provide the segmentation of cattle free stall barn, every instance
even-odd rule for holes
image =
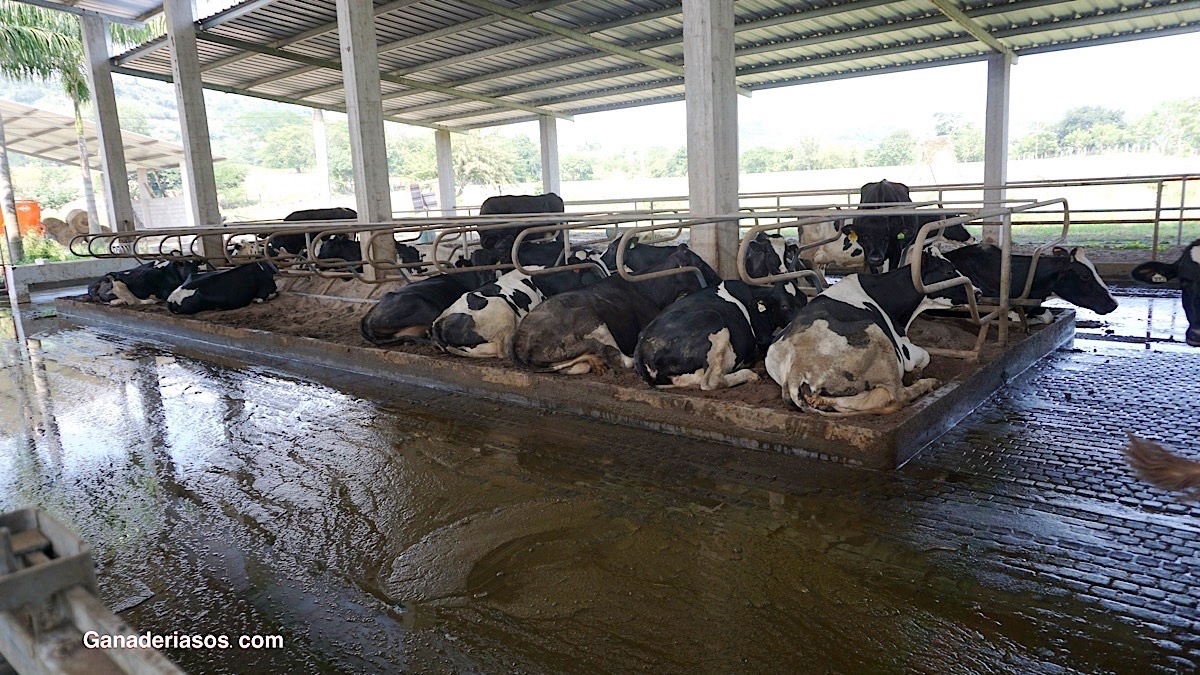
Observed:
[[[23,443],[48,457],[0,469],[5,509],[19,498],[70,505],[82,530],[108,545],[100,591],[143,629],[285,634],[282,654],[172,652],[188,669],[390,670],[791,670],[800,662],[837,672],[1017,666],[1029,670],[1194,669],[1200,658],[1189,573],[1196,511],[1130,481],[1119,464],[1120,431],[1141,424],[1194,443],[1195,429],[1152,421],[1188,413],[1170,394],[1139,383],[1194,368],[1193,353],[1053,351],[1074,339],[1075,310],[1056,306],[1045,327],[1007,321],[1023,294],[1012,292],[1011,220],[1024,212],[1060,219],[1069,245],[1067,204],[1007,199],[1005,157],[1009,76],[1019,55],[1194,30],[1200,3],[1009,3],[539,2],[244,2],[210,17],[194,17],[189,3],[78,1],[61,7],[83,16],[101,140],[119,126],[107,79],[114,72],[175,81],[189,161],[192,230],[132,231],[123,226],[120,179],[108,191],[117,234],[78,240],[81,253],[162,262],[177,248],[188,261],[277,267],[278,297],[234,310],[177,318],[161,305],[111,306],[71,299],[58,302],[60,316],[76,324],[30,352],[28,409],[38,408],[44,433],[26,432]],[[947,318],[916,320],[907,337],[932,353],[927,371],[941,386],[892,416],[828,418],[796,410],[759,366],[759,381],[712,392],[659,391],[616,368],[576,378],[453,357],[423,345],[375,346],[358,333],[359,320],[380,298],[477,251],[476,238],[520,224],[527,239],[561,232],[568,245],[672,245],[684,240],[721,278],[753,283],[744,254],[761,231],[792,237],[845,217],[821,205],[745,212],[736,178],[736,97],[756,89],[974,60],[988,62],[987,158],[980,196],[952,205],[922,199],[877,210],[884,217],[935,213],[970,226],[1001,249],[998,292]],[[381,144],[383,120],[430,127],[438,141],[440,195],[452,195],[452,131],[537,119],[541,128],[544,192],[558,192],[556,124],[576,114],[686,99],[690,197],[685,211],[468,216],[443,198],[440,218],[393,217]],[[349,113],[355,168],[356,220],[221,227],[207,140],[203,87]],[[142,452],[128,464],[110,447],[97,473],[74,476],[102,506],[92,507],[42,475],[79,467],[78,429]],[[136,21],[162,11],[169,35],[118,56],[97,49],[106,20]],[[230,243],[299,234],[307,244],[295,257]],[[359,255],[332,260],[318,255],[330,241],[358,242]],[[518,238],[509,258],[477,269],[525,269]],[[402,262],[395,242],[428,247],[424,261]],[[775,273],[821,290],[825,279],[784,267]],[[124,176],[120,151],[105,145],[105,175]],[[81,413],[53,394],[62,387],[77,395]],[[1034,364],[1001,398],[987,397]],[[111,372],[72,357],[72,351],[112,366]],[[110,397],[105,378],[129,385]],[[1128,390],[1131,403],[1104,398]],[[1036,254],[1055,258],[1053,240]]]

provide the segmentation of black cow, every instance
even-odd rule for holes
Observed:
[[[334,234],[320,240],[316,247],[316,257],[318,261],[322,260],[352,262],[362,262],[360,243],[350,235],[342,234]],[[318,262],[316,266],[320,269],[351,270],[358,272],[362,272],[362,265],[351,266],[338,264],[322,263]]]
[[[325,208],[298,210],[289,214],[284,218],[284,222],[329,221],[336,220],[357,220],[357,212],[353,209],[337,207],[335,208]],[[278,234],[271,240],[270,253],[275,255],[279,251],[284,251],[293,255],[302,255],[306,252],[308,241],[304,233]],[[260,233],[259,237],[265,239],[268,235]]]
[[[1146,283],[1159,285],[1177,279],[1182,291],[1182,302],[1185,314],[1189,324],[1185,337],[1187,344],[1193,346],[1200,346],[1200,239],[1196,239],[1184,250],[1179,260],[1172,264],[1154,261],[1141,264],[1132,271],[1131,275],[1135,280]]]
[[[379,346],[401,342],[423,342],[428,338],[430,327],[434,320],[464,294],[496,279],[496,272],[472,272],[437,275],[409,283],[396,291],[385,294],[360,321],[360,332],[364,339]]]
[[[707,391],[758,380],[758,375],[749,368],[763,356],[776,331],[788,325],[797,311],[806,304],[806,297],[793,279],[768,286],[750,286],[738,280],[728,280],[689,295],[670,305],[649,323],[640,336],[634,354],[634,369],[643,380],[655,387],[698,387]]]
[[[132,269],[107,274],[88,286],[88,297],[93,301],[116,305],[152,304],[166,300],[196,268],[196,263],[171,260],[163,260],[144,263]]]
[[[929,364],[929,353],[911,342],[906,335],[910,323],[923,309],[967,303],[965,286],[959,285],[928,296],[918,292],[912,281],[908,266],[879,275],[853,274],[828,288],[809,302],[767,351],[765,363],[768,374],[781,388],[784,400],[790,400],[802,410],[827,414],[892,414],[939,384],[934,378],[921,378],[906,388],[903,383],[904,374]],[[922,281],[928,285],[963,276],[935,249],[922,255]]]
[[[513,360],[518,365],[570,374],[601,373],[609,366],[630,368],[639,333],[662,309],[681,296],[699,289],[703,286],[693,273],[682,273],[636,283],[627,281],[619,275],[612,275],[593,285],[549,298],[526,316],[519,326],[513,340]],[[669,259],[645,271],[650,272],[693,266],[700,270],[706,285],[720,283],[719,277],[703,260],[684,245],[679,245]]]
[[[1071,303],[1104,315],[1116,309],[1118,304],[1081,248],[1070,249],[1055,248],[1050,256],[1039,257],[1029,298],[1043,302],[1051,295],[1056,295]],[[962,274],[971,279],[972,283],[985,297],[999,297],[1000,273],[1002,252],[1000,248],[990,244],[976,244],[948,251],[944,254]],[[1032,262],[1032,255],[1012,255],[1011,276],[1009,289],[1010,297],[1016,297],[1023,291]],[[1048,310],[1033,320],[1043,322],[1049,318]]]
[[[953,217],[953,214],[903,215],[869,215],[869,209],[885,208],[887,204],[903,205],[912,203],[907,185],[886,180],[864,184],[860,189],[860,204],[864,204],[851,222],[842,228],[850,241],[862,247],[867,268],[870,273],[875,274],[896,269],[904,258],[904,254],[916,236],[919,229],[930,222]],[[946,227],[942,234],[948,239],[963,242],[971,241],[972,237],[962,224]]]
[[[191,274],[167,299],[167,306],[171,313],[188,315],[210,310],[230,310],[245,307],[254,302],[261,302],[275,297],[277,289],[273,276],[278,270],[266,261],[208,272]]]
[[[639,243],[638,237],[634,236],[628,240],[624,258],[624,262],[626,267],[636,273],[662,263],[677,251],[677,246],[661,246]],[[617,271],[617,255],[620,239],[611,242],[601,257],[601,261],[609,271],[613,272]]]
[[[552,192],[540,195],[501,195],[487,198],[481,206],[479,215],[507,215],[553,213],[565,213],[565,205],[561,197]],[[493,229],[480,232],[480,247],[501,254],[501,245],[507,238],[511,248],[511,241],[523,230],[532,226],[527,224],[504,228]]]

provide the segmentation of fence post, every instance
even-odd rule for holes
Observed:
[[[1184,217],[1186,205],[1186,188],[1189,177],[1185,176],[1180,180],[1181,191],[1178,226],[1177,237],[1177,246],[1182,246],[1182,237],[1184,222]]]
[[[1162,206],[1162,201],[1164,186],[1164,181],[1160,179],[1157,183],[1157,192],[1152,242],[1152,253],[1151,257],[1152,261],[1156,261],[1158,254],[1159,230],[1161,218]]]

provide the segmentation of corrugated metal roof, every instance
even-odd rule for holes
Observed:
[[[374,0],[385,115],[391,121],[439,128],[462,129],[533,120],[540,114],[571,115],[682,99],[683,19],[680,0]],[[981,60],[995,51],[928,0],[844,0],[837,2],[738,0],[735,5],[735,60],[739,87],[749,90]],[[250,0],[199,22],[199,42],[205,84],[213,89],[344,111],[334,0]],[[955,3],[975,26],[1018,55],[1200,30],[1200,0],[1145,0],[1138,2],[1063,0],[975,0]],[[120,73],[170,79],[169,49],[161,39],[114,58]],[[79,0],[78,4],[122,6],[136,1]],[[587,43],[588,38],[612,45],[611,49]]]
[[[77,166],[80,162],[78,144],[73,117],[0,99],[0,113],[4,120],[7,149],[12,152]],[[181,165],[184,159],[184,150],[182,146],[130,132],[122,132],[126,164],[129,170],[144,168],[153,170],[171,168]],[[88,149],[90,168],[101,171],[97,134],[94,124],[84,120],[84,134]]]

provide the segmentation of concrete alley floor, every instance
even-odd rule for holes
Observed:
[[[184,669],[197,672],[740,672],[1188,672],[1200,668],[1200,507],[1136,481],[1120,456],[1127,431],[1165,442],[1190,457],[1200,457],[1200,351],[1168,340],[1182,335],[1178,293],[1123,294],[1117,315],[1088,317],[1076,344],[1041,361],[897,472],[878,472],[800,458],[742,450],[312,368],[299,375],[288,364],[249,364],[42,318],[28,323],[36,343],[31,363],[9,348],[0,377],[0,511],[41,505],[79,532],[94,548],[103,600],[140,630],[164,634],[283,634],[283,650],[166,650]]]

